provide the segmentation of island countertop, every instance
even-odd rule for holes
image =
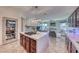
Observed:
[[[30,35],[26,34],[24,33],[26,32],[22,32],[19,34],[23,36],[19,36],[21,37],[20,40],[21,44],[24,48],[25,50],[29,52],[42,53],[47,51],[49,47],[50,41],[49,36],[49,32],[38,32],[35,34]],[[26,37],[24,40],[23,37]],[[25,47],[29,47],[29,49],[27,48]]]
[[[67,33],[67,36],[72,43],[78,51],[79,53],[79,43],[76,42],[79,42],[79,33],[75,32],[77,33]]]
[[[46,35],[48,35],[49,32],[39,32],[39,30],[36,34],[30,35],[24,33],[26,32],[22,32],[20,33],[31,38],[35,40],[39,39]]]

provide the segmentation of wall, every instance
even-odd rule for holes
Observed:
[[[2,43],[2,18],[0,16],[0,46]]]
[[[21,16],[23,16],[22,12],[20,12],[20,11],[10,7],[0,7],[0,46],[2,43],[2,17],[6,17],[18,19],[18,32],[17,36],[18,34],[18,40],[19,38],[19,34],[21,31]]]

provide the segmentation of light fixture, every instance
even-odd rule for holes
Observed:
[[[38,7],[39,6],[35,6],[36,10]]]

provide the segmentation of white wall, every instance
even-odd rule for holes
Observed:
[[[18,19],[18,40],[19,38],[19,34],[21,31],[21,16],[23,16],[22,12],[21,12],[18,10],[8,7],[0,7],[0,46],[2,43],[2,17],[6,17]]]
[[[2,18],[0,16],[0,46],[2,43]]]

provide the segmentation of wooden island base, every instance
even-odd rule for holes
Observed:
[[[23,45],[23,48],[27,51],[25,52],[32,53],[43,53],[44,52],[48,49],[49,45],[49,41],[50,43],[48,33],[43,35],[41,36],[43,37],[38,38],[40,39],[36,38],[36,34],[34,39],[34,35],[32,36],[33,35],[30,36],[26,34],[22,33],[20,35],[20,43],[22,47]],[[33,38],[32,39],[32,37],[33,37]]]

